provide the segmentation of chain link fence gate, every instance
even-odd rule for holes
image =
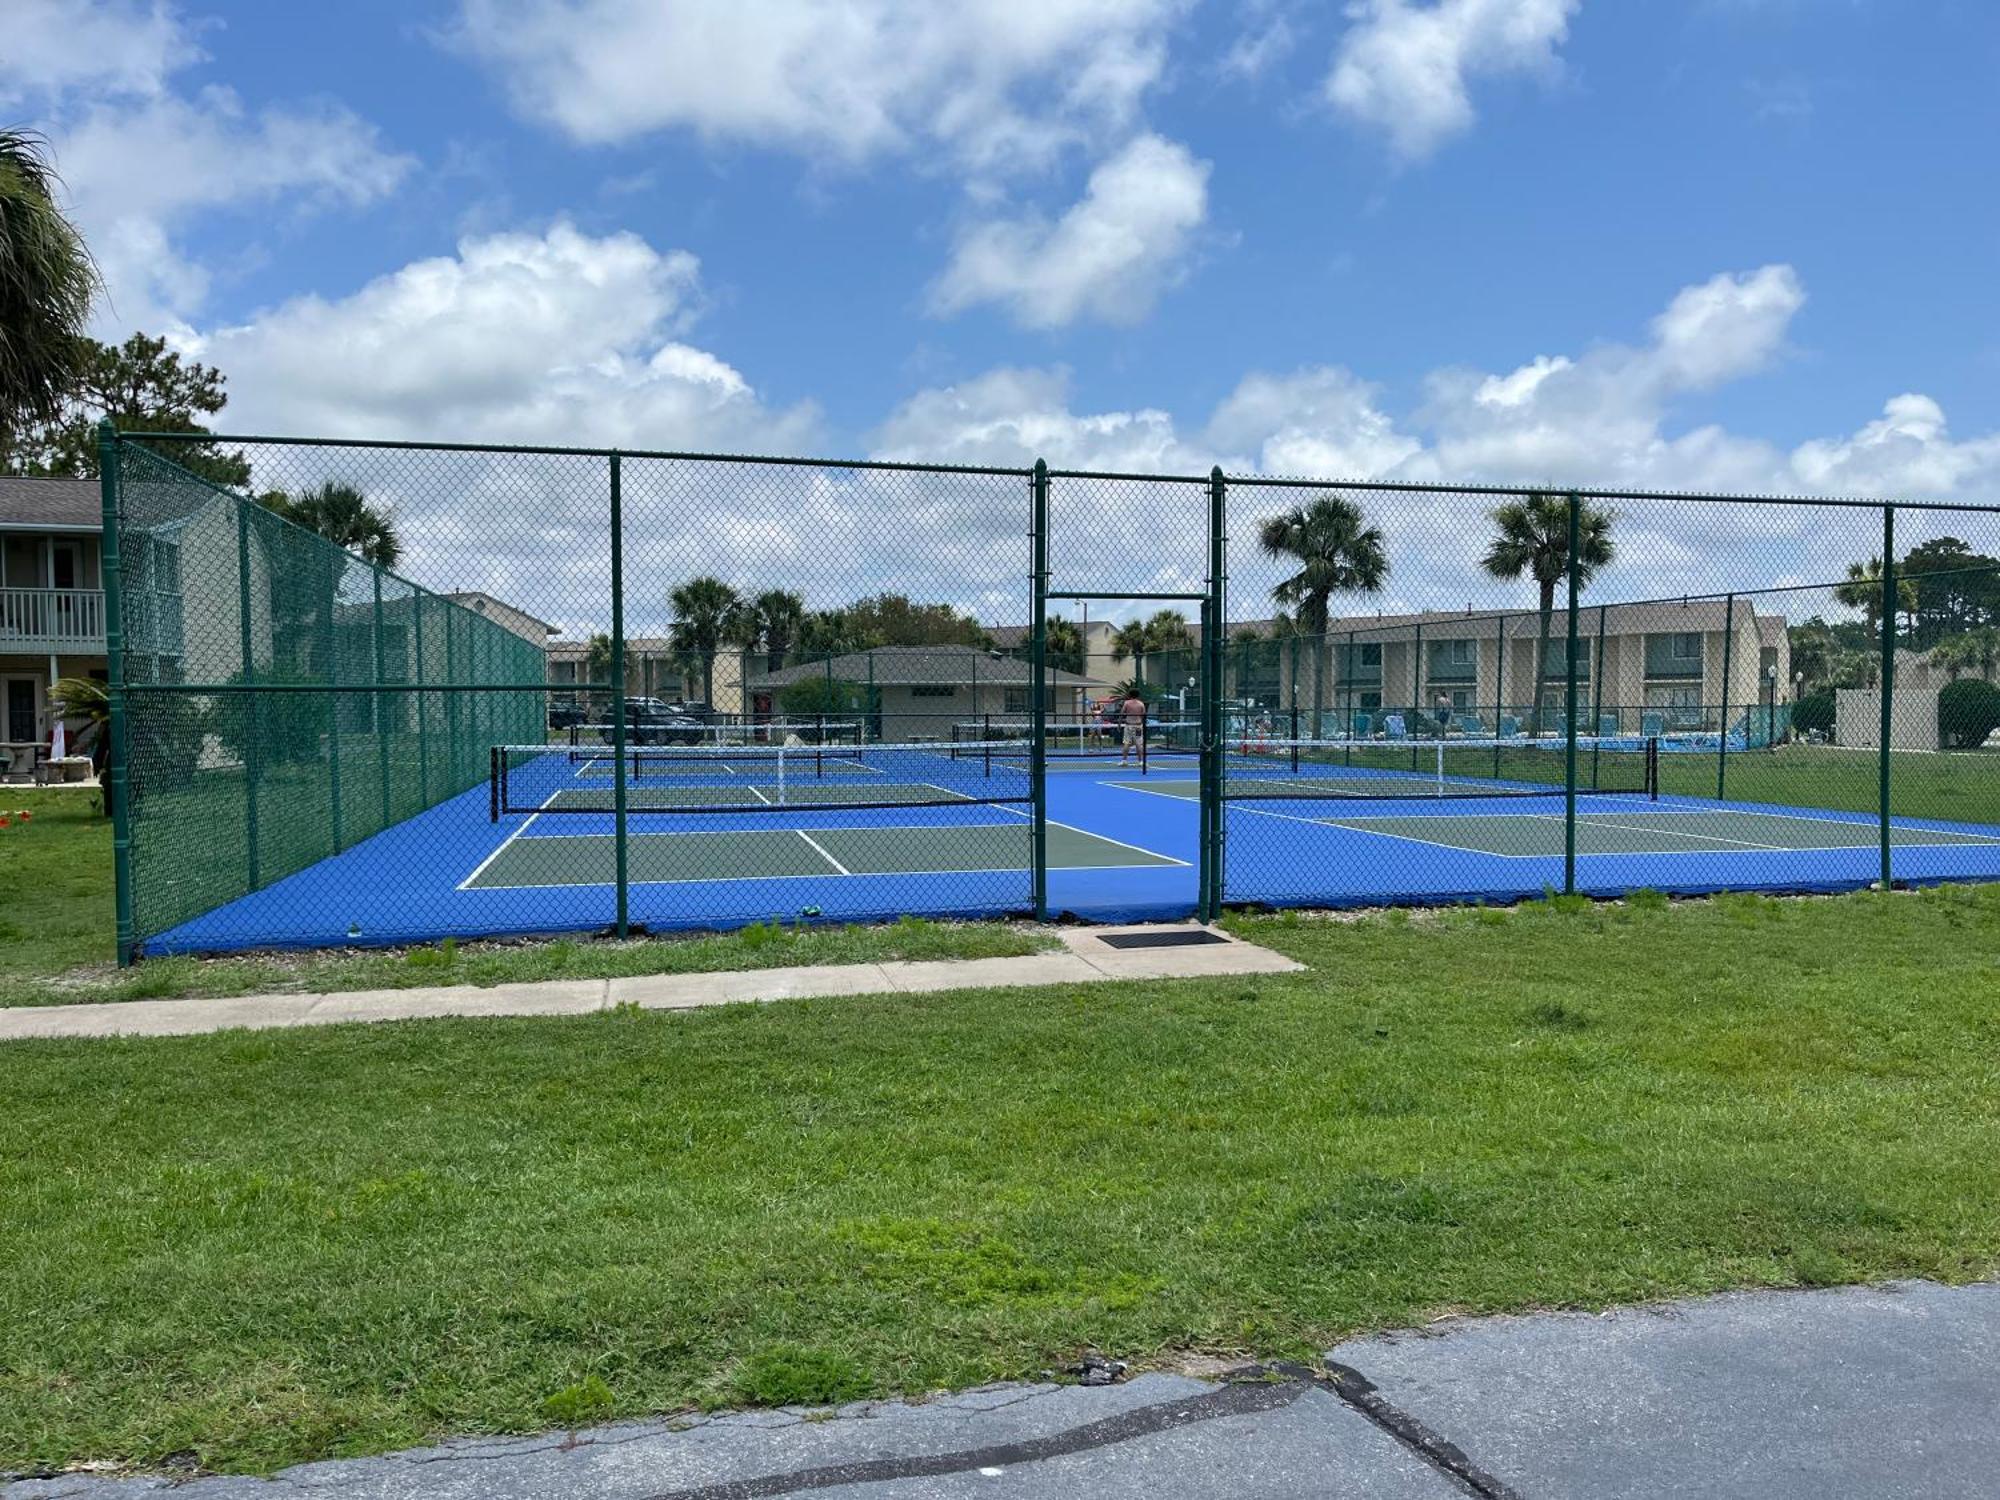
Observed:
[[[119,955],[547,933],[725,928],[751,922],[1069,913],[1095,920],[1212,916],[1224,906],[1344,906],[1721,890],[1815,891],[2000,878],[2000,513],[1982,506],[1195,476],[396,443],[107,433],[102,447]],[[249,461],[250,494],[216,484],[222,456]]]

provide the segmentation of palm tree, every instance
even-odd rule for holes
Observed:
[[[734,588],[714,576],[702,575],[687,581],[670,592],[669,601],[675,617],[669,631],[670,648],[700,667],[704,702],[713,707],[714,661],[724,641],[742,638],[744,602]]]
[[[260,498],[265,507],[385,570],[395,567],[402,554],[399,539],[388,516],[370,504],[360,491],[349,485],[331,481],[294,499],[277,490]]]
[[[1073,621],[1056,617],[1049,617],[1046,622],[1045,646],[1047,663],[1052,668],[1079,676],[1084,675],[1085,661],[1085,646],[1081,630]]]
[[[1956,681],[1964,673],[1976,673],[1983,680],[1990,680],[2000,657],[2000,632],[1991,627],[1980,627],[1942,640],[1931,649],[1928,660],[1933,664],[1945,670],[1949,680]]]
[[[30,131],[0,129],[0,452],[11,451],[10,433],[25,421],[49,421],[56,418],[90,348],[84,332],[99,279],[80,235],[57,206],[54,191],[59,181],[47,158],[45,141]]]
[[[1363,513],[1354,501],[1331,491],[1265,520],[1259,528],[1259,543],[1266,555],[1295,563],[1298,570],[1271,589],[1275,603],[1291,611],[1298,632],[1318,638],[1314,647],[1312,732],[1317,734],[1324,710],[1326,642],[1332,597],[1342,592],[1376,593],[1391,572],[1381,530],[1365,525]]]
[[[1133,682],[1143,684],[1145,678],[1144,659],[1151,647],[1152,638],[1147,622],[1134,620],[1118,627],[1110,637],[1111,659],[1115,662],[1122,662],[1130,658],[1134,664]]]
[[[1554,493],[1540,493],[1501,504],[1491,513],[1497,532],[1483,559],[1484,570],[1495,578],[1512,581],[1525,575],[1534,578],[1538,593],[1538,636],[1529,724],[1538,729],[1543,685],[1547,679],[1548,650],[1556,588],[1567,577],[1569,565],[1569,500]],[[1610,532],[1615,518],[1610,511],[1580,501],[1578,563],[1579,587],[1588,583],[1597,570],[1611,563],[1616,551]]]
[[[783,590],[767,590],[752,601],[745,612],[754,623],[757,639],[765,651],[767,670],[774,672],[782,668],[800,634],[807,613],[804,600],[799,594]]]
[[[588,638],[581,668],[582,677],[586,683],[609,682],[611,678],[614,652],[611,637],[603,633],[594,633]],[[612,692],[614,699],[622,694],[624,684],[612,684]],[[584,696],[586,713],[590,707],[590,696],[587,692]]]
[[[84,725],[70,746],[70,754],[88,754],[98,772],[103,770],[109,741],[105,733],[108,722],[109,699],[106,684],[89,678],[63,677],[51,686],[49,693],[55,713],[64,720],[83,719]]]
[[[1847,581],[1836,585],[1833,591],[1835,600],[1845,606],[1862,610],[1866,617],[1869,636],[1876,637],[1882,620],[1882,559],[1875,555],[1865,564],[1851,564],[1847,571]],[[1916,609],[1918,597],[1916,583],[1909,578],[1899,575],[1896,580],[1897,611],[1908,614]]]

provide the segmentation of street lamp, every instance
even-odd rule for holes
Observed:
[[[1774,747],[1776,742],[1775,725],[1775,693],[1778,674],[1776,664],[1766,666],[1763,672],[1767,711],[1767,726],[1766,749]]]

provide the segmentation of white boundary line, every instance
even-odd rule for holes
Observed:
[[[506,850],[541,814],[539,810],[528,815],[519,826],[508,834],[455,889],[466,890],[476,878]],[[552,792],[542,805],[545,810],[563,790],[559,788]]]
[[[814,839],[803,829],[794,829],[793,831],[833,867],[840,875],[847,876],[853,873],[832,856],[819,842]]]
[[[1184,868],[1192,868],[1192,863],[1137,844],[1113,838],[1079,826],[1050,818],[1047,825],[1076,832],[1096,841],[1135,851],[1172,865]],[[1032,818],[1031,814],[1011,806],[997,805],[996,809],[1025,819]],[[1103,867],[1079,867],[1062,868],[1143,868],[1147,866]]]

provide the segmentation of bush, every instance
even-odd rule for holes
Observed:
[[[1815,729],[1831,737],[1836,723],[1836,702],[1833,690],[1825,689],[1802,695],[1792,709],[1791,726],[1800,737]]]
[[[1995,728],[2000,726],[2000,688],[1978,679],[1962,679],[1948,684],[1940,693],[1938,703],[1938,726],[1941,743],[1948,748],[1972,748],[1983,745]]]
[[[834,716],[868,711],[869,690],[865,684],[845,679],[814,676],[785,685],[778,692],[778,706],[786,717],[808,718],[824,715]]]

